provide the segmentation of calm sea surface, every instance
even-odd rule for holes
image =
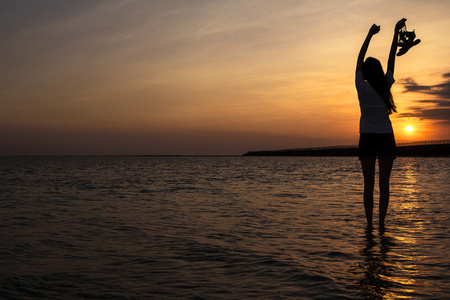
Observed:
[[[395,161],[391,182],[391,200],[384,233],[378,230],[366,231],[362,200],[362,176],[358,158],[302,157],[26,157],[22,158],[0,158],[0,295],[5,299],[343,299],[448,299],[450,295],[450,158],[400,158]]]

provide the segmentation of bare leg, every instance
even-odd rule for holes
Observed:
[[[379,159],[379,186],[380,190],[379,209],[379,222],[380,228],[384,227],[384,223],[387,212],[389,201],[389,184],[390,176],[393,164],[393,159]]]
[[[370,229],[372,227],[373,205],[374,178],[375,174],[375,159],[366,159],[361,161],[363,171],[364,181],[364,206],[367,223],[367,225]]]

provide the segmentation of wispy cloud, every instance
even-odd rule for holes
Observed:
[[[446,73],[441,76],[446,80],[442,83],[434,85],[427,85],[419,84],[412,78],[407,78],[403,80],[404,93],[408,93],[412,92],[417,93],[431,95],[435,96],[435,99],[422,100],[418,100],[415,102],[427,105],[428,104],[432,105],[423,107],[419,106],[410,107],[411,112],[406,113],[402,113],[398,116],[408,118],[413,117],[423,119],[433,120],[450,124],[450,73]]]
[[[416,82],[413,78],[408,78],[404,79],[403,85],[405,89],[404,93],[411,92],[416,92],[430,94],[438,96],[446,99],[450,99],[450,72],[442,75],[446,80],[445,82],[440,84],[434,85],[421,85]]]

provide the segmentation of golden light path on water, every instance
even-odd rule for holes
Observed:
[[[397,247],[396,251],[392,254],[393,258],[397,261],[396,266],[399,270],[399,274],[387,279],[402,286],[403,292],[413,295],[415,292],[414,288],[423,284],[419,278],[425,278],[431,273],[430,269],[441,259],[429,255],[425,255],[419,250],[422,246],[423,240],[432,239],[435,235],[435,226],[439,225],[440,220],[427,220],[424,216],[429,211],[438,211],[439,207],[430,207],[431,201],[424,195],[430,195],[430,188],[434,178],[425,178],[421,172],[421,167],[416,160],[409,158],[404,158],[401,162],[402,164],[396,172],[402,177],[398,185],[400,187],[394,194],[391,213],[397,218],[398,225],[394,225],[397,232],[395,236]],[[398,299],[399,295],[397,293],[386,299]]]
[[[402,211],[410,212],[414,210],[419,204],[416,198],[417,193],[416,189],[417,181],[417,174],[413,165],[409,162],[403,166],[404,172],[404,177],[402,191],[403,198],[410,201],[403,201],[399,204]],[[415,277],[419,275],[418,265],[414,264],[418,257],[402,254],[400,259],[408,262],[407,264],[403,264],[403,269],[401,270],[405,277],[403,278],[398,276],[395,278],[389,278],[394,282],[398,283],[405,287],[408,286],[413,287],[416,283]],[[395,237],[404,244],[406,248],[410,249],[417,244],[417,233],[422,231],[422,222],[416,222],[416,228],[413,229],[409,228],[402,228],[404,235]],[[411,132],[415,129],[408,125],[407,131]],[[415,218],[413,214],[408,214],[408,218],[412,220]],[[403,290],[409,293],[413,293],[414,289]],[[392,299],[396,299],[399,295],[393,295]]]

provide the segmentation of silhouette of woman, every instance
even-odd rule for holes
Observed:
[[[361,162],[364,179],[364,207],[368,227],[372,229],[373,198],[376,157],[378,156],[379,164],[379,187],[380,191],[379,208],[379,222],[380,228],[384,228],[384,224],[389,202],[389,181],[394,159],[396,158],[396,147],[394,135],[389,115],[396,111],[396,107],[390,89],[395,80],[393,78],[398,38],[400,29],[405,25],[406,18],[398,21],[395,27],[393,40],[391,45],[386,73],[385,74],[379,60],[371,57],[364,60],[371,38],[380,31],[380,26],[373,24],[368,33],[359,53],[357,61],[355,82],[358,95],[361,113],[360,124],[359,157]]]

